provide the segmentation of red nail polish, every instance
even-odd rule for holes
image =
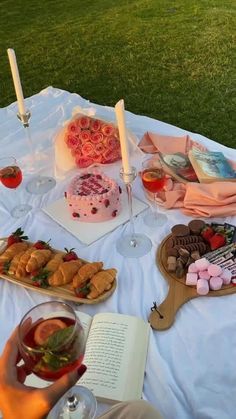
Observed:
[[[77,372],[78,374],[79,379],[81,376],[82,378],[82,375],[86,372],[87,368],[87,366],[83,364],[78,368]]]

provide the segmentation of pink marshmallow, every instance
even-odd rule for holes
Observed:
[[[223,281],[222,278],[218,277],[211,277],[209,283],[210,285],[210,289],[213,290],[217,290],[221,289],[222,285],[223,285]]]
[[[195,264],[199,271],[203,271],[207,270],[209,265],[210,265],[210,263],[206,258],[202,258],[197,260],[196,259]]]
[[[191,273],[197,273],[199,271],[195,263],[191,263],[188,268],[188,272]]]
[[[207,280],[203,279],[199,279],[197,282],[197,293],[200,295],[204,295],[208,294],[209,290],[209,284]]]
[[[210,275],[207,270],[203,270],[205,271],[200,271],[199,274],[199,278],[202,279],[208,280],[210,279]]]
[[[224,269],[221,275],[219,276],[222,278],[223,282],[224,285],[228,285],[231,281],[232,277],[232,272],[228,269]]]
[[[207,269],[209,274],[211,275],[209,276],[216,277],[220,276],[222,272],[222,268],[218,265],[214,264],[210,264]]]
[[[190,273],[187,273],[186,278],[186,285],[188,285],[192,286],[192,285],[196,286],[197,284],[198,277],[197,273],[193,273],[194,272]]]

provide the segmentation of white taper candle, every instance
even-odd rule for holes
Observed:
[[[121,150],[122,160],[123,170],[125,174],[129,174],[131,171],[129,160],[129,154],[127,136],[124,107],[124,101],[122,98],[115,106],[116,117],[119,131]]]
[[[23,93],[20,78],[16,59],[15,52],[13,49],[7,49],[8,56],[12,75],[14,85],[18,104],[19,113],[20,115],[24,115],[26,114],[26,110],[25,106]]]

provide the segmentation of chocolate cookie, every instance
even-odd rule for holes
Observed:
[[[172,234],[177,237],[182,236],[186,236],[190,234],[190,230],[189,227],[183,224],[179,224],[174,226],[173,226],[171,230]]]
[[[197,234],[197,235],[201,233],[202,230],[205,226],[206,225],[204,221],[200,220],[193,220],[188,223],[188,224],[190,231],[193,234]]]
[[[187,235],[189,236],[179,237],[175,237],[172,239],[173,245],[173,246],[178,245],[184,245],[194,243],[203,242],[203,238],[201,236],[191,235]]]

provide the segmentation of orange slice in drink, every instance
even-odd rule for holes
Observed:
[[[152,182],[161,178],[162,177],[160,172],[157,170],[155,171],[150,171],[144,172],[142,176],[144,181],[147,182]]]
[[[57,331],[61,329],[63,329],[67,327],[66,323],[59,319],[51,319],[43,321],[36,327],[34,334],[34,339],[36,344],[39,345],[44,345],[47,341],[49,337]]]

